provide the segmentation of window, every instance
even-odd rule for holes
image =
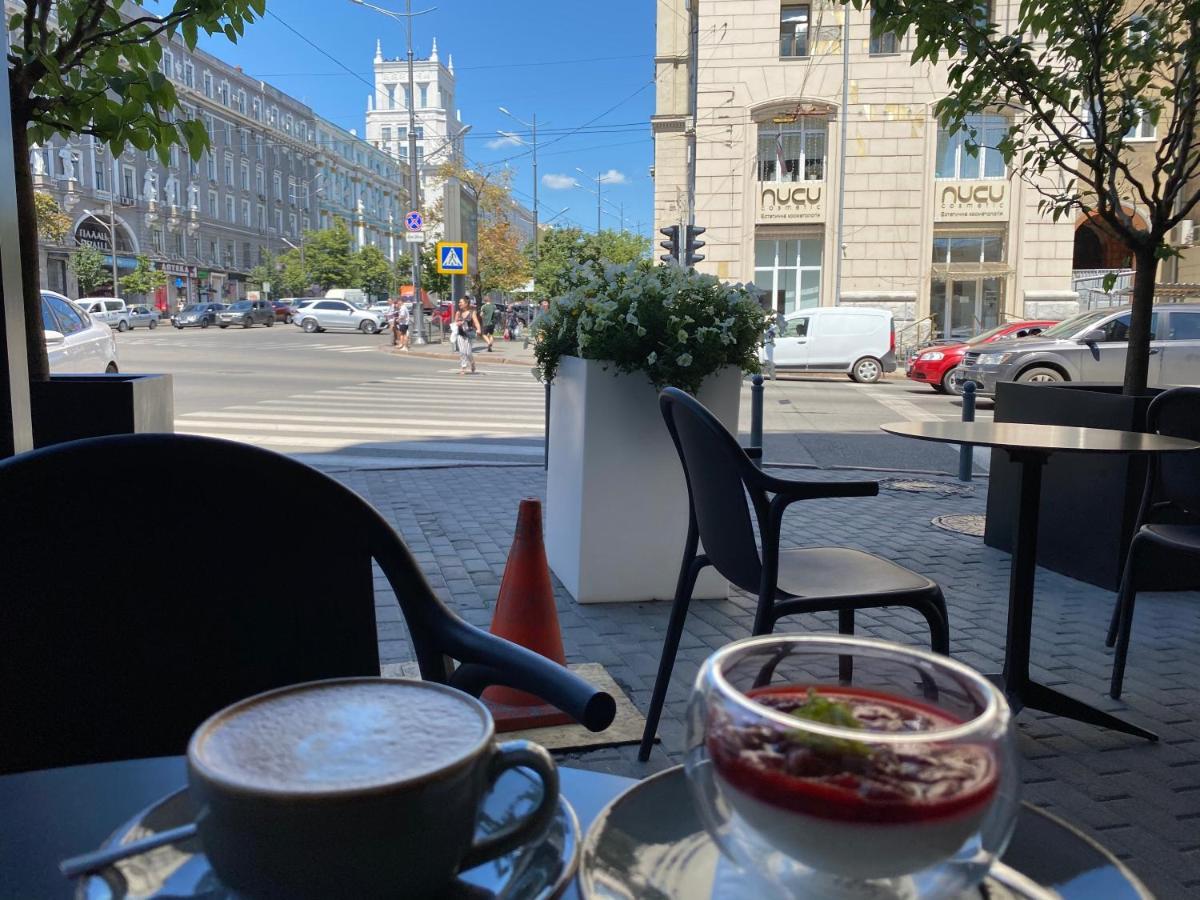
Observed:
[[[235,198],[228,195],[225,198],[225,205],[226,219],[228,222],[236,224]]]
[[[245,115],[246,111],[246,92],[242,89],[238,89],[236,96],[236,108],[241,114]]]
[[[1136,111],[1136,121],[1123,138],[1128,141],[1133,140],[1152,140],[1156,138],[1156,126],[1150,111],[1139,107]]]
[[[269,124],[273,127],[278,127],[279,114],[278,107],[273,105],[269,111]]]
[[[186,237],[183,231],[177,231],[172,234],[173,253],[175,256],[182,257],[186,255]]]
[[[996,262],[1003,262],[1005,257],[1004,234],[998,231],[956,235],[935,235],[933,242],[933,262],[944,264],[974,264]]]
[[[136,170],[130,166],[122,166],[121,199],[128,203],[133,203],[137,195],[135,184]]]
[[[869,52],[873,55],[882,55],[899,53],[900,48],[900,35],[892,31],[882,31],[876,29],[875,12],[872,7],[871,14],[871,34],[869,46]]]
[[[49,303],[52,308],[62,334],[71,335],[83,330],[86,326],[85,321],[70,305],[59,298],[50,295],[42,294],[44,300]]]
[[[1130,322],[1130,314],[1126,313],[1099,326],[1098,329],[1104,332],[1103,342],[1123,343],[1128,341],[1128,337]],[[1158,315],[1155,311],[1152,315],[1149,331],[1152,337],[1157,334],[1157,325]]]
[[[251,259],[251,246],[249,242],[243,242],[241,246],[241,259],[244,267],[249,267]]]
[[[386,126],[381,128],[380,138],[385,143],[390,142],[391,138],[391,128]]]
[[[255,135],[255,157],[258,161],[262,161],[264,157],[264,140],[262,135]]]
[[[159,254],[163,254],[165,250],[164,234],[161,228],[153,228],[150,232],[152,249]]]
[[[282,211],[279,209],[274,209],[274,227],[276,231],[282,233],[283,227]]]
[[[282,190],[282,177],[280,171],[275,171],[273,174],[273,198],[276,200],[282,200],[283,195]]]
[[[266,207],[262,204],[257,204],[256,208],[257,220],[257,225],[260,231],[265,231],[267,227]]]
[[[180,185],[178,180],[173,175],[167,178],[166,186],[167,202],[172,206],[176,207],[180,205]]]
[[[234,184],[234,167],[232,154],[226,153],[224,160],[224,170],[225,184],[231,188]]]
[[[189,88],[194,88],[194,65],[190,62],[184,62],[183,67],[183,83]]]
[[[251,211],[251,205],[249,200],[242,199],[241,203],[242,223],[247,228],[252,226]]]
[[[297,218],[296,214],[292,213],[289,216],[289,232],[292,236],[296,236],[298,233],[297,222]]]
[[[969,180],[1007,177],[1006,165],[997,147],[1008,131],[1009,122],[1005,117],[994,115],[976,115],[967,117],[964,128],[952,134],[939,126],[935,177],[940,178]],[[972,148],[968,144],[978,145]]]
[[[801,117],[796,123],[784,125],[760,125],[758,132],[758,166],[760,182],[823,181],[826,149],[827,124],[824,120],[813,117]]]
[[[323,301],[315,304],[315,309],[337,311],[348,311],[349,307],[343,303],[335,301]]]
[[[256,166],[255,173],[255,191],[261,198],[265,193],[265,178],[263,166]]]
[[[220,252],[219,243],[215,241],[209,241],[209,257],[212,262],[218,265],[220,264]]]
[[[172,145],[169,149],[169,166],[173,169],[178,169],[180,157],[179,154],[179,149],[178,145]]]
[[[189,209],[198,211],[200,206],[200,199],[199,188],[194,184],[189,184],[188,191]]]
[[[780,57],[803,57],[808,56],[809,5],[783,5],[780,12]]]
[[[214,95],[214,86],[212,74],[206,71],[202,74],[203,94],[208,98],[212,99]]]
[[[239,129],[239,141],[240,151],[243,156],[248,155],[248,151],[249,133],[244,129]]]
[[[284,129],[285,133],[290,134],[292,133],[293,117],[290,113],[285,116],[284,121]]]
[[[109,190],[108,173],[107,166],[103,157],[100,153],[99,145],[97,145],[97,154],[94,159],[93,171],[94,175],[94,187],[96,192],[107,194]]]
[[[818,306],[820,302],[821,263],[823,238],[819,235],[797,239],[755,240],[755,286],[768,296],[771,308],[778,313],[786,314],[799,309]]]
[[[428,101],[429,83],[419,83],[418,88],[419,107],[424,108],[428,106]]]
[[[240,162],[240,188],[247,191],[250,189],[250,183],[249,164],[245,161]]]
[[[257,121],[261,121],[261,114],[262,105],[260,99],[256,98],[253,98],[251,104],[251,116]]]
[[[224,122],[224,143],[226,147],[233,147],[233,131],[232,124],[228,122]]]
[[[1165,339],[1172,340],[1200,341],[1200,312],[1171,311],[1168,321],[1168,333]]]
[[[208,213],[211,218],[216,219],[219,217],[219,204],[217,192],[210,190],[208,193]]]
[[[221,81],[218,93],[218,100],[223,104],[221,105],[229,106],[230,98],[230,89],[227,81]]]
[[[288,182],[288,197],[290,205],[296,205],[297,201],[297,185],[294,177],[289,177]]]
[[[310,209],[310,189],[309,185],[306,181],[302,187],[302,198],[303,208],[306,210]]]
[[[225,261],[227,266],[231,268],[236,267],[236,263],[235,244],[231,241],[225,243]]]
[[[215,158],[211,152],[206,152],[205,157],[206,172],[208,180],[214,182],[217,180],[217,171]]]
[[[173,54],[168,50],[164,50],[160,59],[160,68],[162,73],[169,79],[174,79],[175,74]]]

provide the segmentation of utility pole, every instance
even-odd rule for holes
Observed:
[[[405,25],[408,85],[406,103],[408,110],[408,138],[407,145],[410,180],[409,191],[412,210],[420,211],[420,180],[419,167],[416,156],[416,134],[414,56],[412,36],[412,18],[434,11],[436,6],[413,14],[410,0],[405,0],[405,13],[400,13],[359,0],[350,0],[355,4],[364,6],[398,21],[403,20]],[[410,246],[412,254],[412,278],[414,298],[414,314],[413,325],[416,332],[416,344],[425,345],[423,304],[421,290],[421,244],[413,242]]]
[[[842,93],[840,115],[839,154],[840,158],[838,204],[837,235],[834,296],[834,305],[840,305],[842,284],[844,248],[845,196],[846,189],[849,73],[849,7],[843,7],[842,54]]]
[[[576,171],[596,184],[597,208],[597,220],[596,233],[599,234],[601,230],[602,196],[602,173],[599,173],[594,177],[585,172],[580,168],[576,166]]]
[[[537,119],[536,112],[532,117],[531,122],[527,123],[513,115],[507,108],[500,106],[498,110],[508,116],[518,123],[531,129],[531,140],[529,144],[532,151],[533,199],[533,254],[535,266],[539,259],[539,224],[538,201]]]
[[[117,168],[115,155],[108,146],[109,155],[112,162],[113,180],[109,194],[109,221],[113,290],[113,298],[119,297],[119,287],[115,214],[115,196]]]

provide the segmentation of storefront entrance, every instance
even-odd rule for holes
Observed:
[[[1003,279],[998,277],[984,278],[953,278],[943,281],[934,281],[932,285],[930,307],[934,334],[939,337],[964,340],[999,324],[1003,305]]]

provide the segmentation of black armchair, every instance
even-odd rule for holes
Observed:
[[[1192,588],[1200,587],[1200,450],[1187,453],[1151,455],[1147,470],[1147,481],[1137,519],[1137,529],[1131,542],[1107,637],[1107,646],[1116,645],[1109,695],[1118,699],[1122,692],[1136,595],[1159,566],[1179,565],[1174,582]],[[1181,387],[1162,392],[1152,401],[1147,410],[1148,432],[1200,441],[1200,387]]]
[[[881,557],[853,549],[829,547],[779,550],[783,514],[793,502],[807,499],[875,496],[879,490],[876,482],[806,482],[781,479],[762,472],[715,416],[691,395],[672,387],[660,393],[660,407],[683,466],[690,499],[689,525],[680,572],[639,755],[643,761],[649,758],[693,590],[700,571],[710,565],[737,587],[759,597],[752,634],[770,634],[779,618],[803,612],[839,611],[839,632],[853,635],[855,610],[896,605],[913,607],[927,619],[934,651],[948,653],[949,639],[947,614],[942,592],[935,582]],[[755,537],[746,497],[750,497],[761,540],[761,553]]]
[[[192,729],[212,712],[244,696],[291,683],[331,677],[380,674],[372,561],[378,563],[402,610],[422,677],[478,694],[489,684],[508,685],[537,695],[597,732],[615,717],[614,699],[544,657],[470,626],[436,598],[400,537],[370,505],[343,485],[295,460],[245,444],[198,437],[154,434],[89,439],[50,447],[0,462],[0,679],[0,718],[6,735],[0,749],[0,772],[183,752]]]

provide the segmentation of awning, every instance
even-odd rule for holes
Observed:
[[[117,266],[118,270],[125,269],[135,270],[137,266],[137,261],[135,257],[117,256]],[[112,264],[112,256],[109,254],[102,257],[105,266],[111,268]]]
[[[984,262],[982,263],[935,263],[932,267],[932,276],[934,281],[946,281],[952,279],[983,278],[1001,278],[1013,274],[1014,270],[1009,264],[1001,262]]]

